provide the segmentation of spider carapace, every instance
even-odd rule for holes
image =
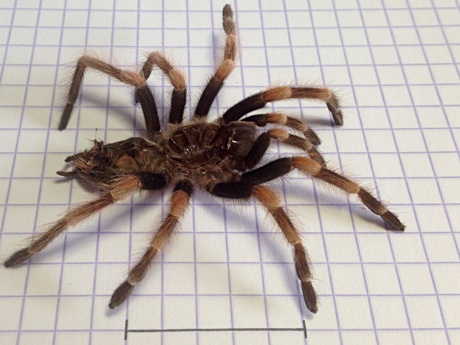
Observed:
[[[325,161],[315,147],[320,144],[320,139],[307,123],[279,112],[251,113],[265,107],[267,103],[291,99],[309,99],[323,102],[331,113],[335,125],[343,125],[342,112],[336,95],[329,88],[305,85],[299,86],[279,86],[266,89],[241,101],[230,108],[214,122],[207,122],[206,118],[216,96],[235,66],[237,46],[236,30],[231,7],[227,4],[223,10],[223,27],[226,37],[223,59],[206,86],[198,102],[191,122],[182,124],[186,98],[186,86],[185,77],[181,71],[173,66],[163,54],[156,52],[149,55],[140,73],[134,71],[121,69],[91,55],[83,55],[78,61],[59,126],[60,131],[66,128],[79,93],[85,70],[91,68],[135,87],[135,97],[142,107],[147,132],[146,138],[136,137],[109,144],[95,140],[92,148],[67,158],[74,169],[68,172],[57,172],[62,176],[81,179],[99,190],[100,194],[96,199],[71,209],[45,232],[40,234],[26,247],[14,253],[5,263],[6,267],[17,265],[39,252],[63,231],[106,207],[140,190],[155,191],[172,184],[171,209],[162,224],[153,236],[143,256],[130,270],[127,278],[113,293],[109,306],[114,309],[127,299],[136,285],[143,279],[157,252],[162,249],[185,212],[194,189],[198,188],[218,197],[233,199],[256,199],[272,216],[287,240],[293,248],[296,273],[300,282],[305,303],[310,312],[316,313],[318,309],[317,296],[313,286],[309,259],[300,234],[282,207],[277,197],[265,183],[281,177],[295,169],[314,179],[323,181],[359,198],[367,208],[382,218],[391,229],[403,231],[404,226],[399,219],[365,189],[349,179],[327,168]],[[169,123],[166,129],[162,131],[154,96],[146,83],[155,65],[166,75],[173,87]],[[272,141],[295,147],[305,152],[290,157],[280,158],[265,164],[260,163]],[[269,124],[271,129],[263,130]]]

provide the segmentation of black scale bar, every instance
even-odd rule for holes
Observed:
[[[240,328],[185,328],[181,328],[173,329],[175,328],[167,329],[128,329],[128,320],[125,320],[124,340],[126,341],[129,333],[161,333],[184,332],[239,332],[262,331],[287,332],[298,331],[302,331],[306,340],[307,336],[306,322],[302,320],[303,327],[297,328]]]

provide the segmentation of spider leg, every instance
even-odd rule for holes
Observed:
[[[189,202],[193,189],[191,184],[187,181],[182,181],[176,185],[171,198],[171,208],[168,215],[152,239],[148,248],[140,260],[130,271],[127,278],[114,292],[109,303],[109,307],[113,309],[122,304],[130,295],[135,286],[143,279],[147,272],[151,263],[157,252],[161,250],[175,229],[179,221],[179,218],[184,214]]]
[[[317,296],[312,283],[312,275],[310,267],[310,261],[306,250],[302,243],[300,235],[297,229],[296,229],[286,213],[280,205],[279,201],[275,194],[268,188],[263,186],[255,186],[251,195],[254,197],[267,209],[274,219],[283,233],[286,239],[294,248],[294,259],[297,276],[300,281],[304,300],[306,306],[312,313],[316,313],[318,311],[317,302]]]
[[[295,168],[308,176],[321,180],[334,186],[350,194],[356,194],[364,205],[371,211],[382,218],[388,224],[391,229],[396,230],[403,231],[405,228],[404,224],[399,220],[397,216],[387,209],[382,202],[373,197],[368,191],[355,182],[324,167],[320,164],[312,159],[306,157],[297,156],[289,158],[281,158],[271,162],[257,169],[245,173],[241,175],[241,182],[252,185],[256,185],[264,183],[277,178],[286,174]]]
[[[300,281],[305,303],[308,309],[313,313],[317,313],[317,298],[316,293],[312,284],[312,276],[308,256],[306,250],[302,244],[300,236],[298,232],[285,212],[281,207],[277,198],[271,190],[262,186],[256,186],[245,181],[240,182],[226,183],[219,183],[209,189],[209,192],[214,195],[225,198],[242,199],[246,199],[252,197],[256,198],[271,214],[283,233],[288,242],[294,247],[294,258],[297,276]],[[281,175],[290,171],[285,169]],[[277,169],[272,166],[271,168]]]
[[[91,68],[108,75],[124,83],[135,86],[135,90],[136,96],[140,103],[144,114],[145,122],[148,135],[150,137],[156,132],[160,131],[160,122],[158,117],[158,113],[155,101],[153,95],[145,82],[145,78],[134,71],[124,70],[116,67],[95,57],[88,55],[83,55],[78,61],[70,87],[66,105],[60,120],[59,130],[63,130],[67,127],[72,111],[80,90],[84,74],[87,68]]]
[[[266,152],[269,146],[270,142],[270,136],[266,133],[262,133],[256,140],[253,145],[250,151],[246,157],[244,163],[245,169],[252,169],[255,165],[259,163],[263,156]]]
[[[152,70],[155,65],[159,67],[162,72],[167,76],[174,88],[172,93],[170,114],[169,117],[169,123],[181,123],[183,119],[183,115],[186,101],[186,79],[183,73],[172,65],[162,53],[158,52],[152,52],[148,57],[144,64],[141,74],[146,80],[150,77]]]
[[[260,127],[264,127],[268,124],[274,124],[283,125],[303,133],[306,139],[310,141],[314,145],[320,145],[321,141],[315,132],[308,126],[306,122],[300,120],[277,112],[265,114],[259,114],[247,117],[241,121],[251,122]]]
[[[213,76],[209,81],[202,93],[195,110],[195,117],[201,118],[206,117],[213,102],[224,83],[224,80],[228,77],[235,67],[235,63],[237,50],[237,43],[236,28],[233,19],[233,11],[228,3],[223,9],[223,28],[226,35],[226,39],[223,60]]]
[[[224,122],[227,123],[238,120],[250,112],[264,107],[267,103],[284,100],[295,99],[310,99],[324,101],[332,115],[335,125],[343,125],[343,118],[338,99],[334,92],[328,88],[320,87],[299,87],[281,86],[271,88],[251,96],[241,101],[230,108],[223,115]]]
[[[43,249],[53,240],[64,231],[68,228],[75,225],[81,221],[94,214],[106,207],[126,197],[140,188],[140,182],[138,178],[134,176],[128,176],[118,180],[109,191],[102,194],[99,198],[81,205],[69,211],[59,220],[45,232],[36,239],[28,246],[12,254],[8,260],[4,264],[5,267],[11,267],[20,264],[39,252]]]

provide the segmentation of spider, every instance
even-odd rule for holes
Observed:
[[[78,61],[70,87],[67,102],[60,121],[59,130],[65,129],[69,121],[86,69],[91,68],[135,87],[135,97],[142,107],[147,133],[146,138],[135,137],[109,144],[96,140],[90,149],[67,158],[66,162],[73,165],[73,171],[68,172],[58,171],[59,175],[70,178],[78,178],[96,188],[100,193],[99,197],[70,210],[47,230],[36,238],[26,247],[12,254],[4,264],[7,268],[20,264],[39,252],[65,230],[108,206],[140,190],[156,191],[173,184],[171,207],[168,215],[152,238],[146,251],[140,259],[130,270],[126,279],[113,293],[109,305],[112,309],[122,304],[130,295],[134,288],[144,277],[156,254],[163,249],[189,204],[194,189],[198,188],[218,197],[232,199],[256,199],[272,216],[293,249],[296,273],[300,283],[306,307],[314,314],[318,309],[317,297],[312,281],[312,274],[307,252],[302,242],[300,234],[282,207],[277,197],[265,183],[283,176],[295,169],[306,175],[334,186],[350,194],[356,194],[368,209],[382,218],[391,229],[403,231],[405,227],[399,219],[365,189],[349,179],[327,168],[324,159],[314,146],[320,145],[320,139],[306,123],[278,112],[271,112],[252,115],[247,114],[264,107],[267,103],[292,99],[310,99],[324,102],[331,113],[335,124],[343,125],[343,118],[337,97],[330,89],[323,87],[299,86],[282,86],[272,87],[251,96],[230,107],[222,116],[213,122],[207,122],[206,118],[213,102],[226,79],[235,67],[237,48],[236,28],[231,7],[227,4],[223,9],[223,27],[226,37],[223,59],[204,89],[199,99],[191,123],[182,124],[184,109],[186,101],[186,82],[183,73],[172,65],[162,53],[154,52],[149,55],[140,73],[121,69],[88,54],[82,56]],[[168,127],[162,132],[154,97],[146,83],[155,65],[168,77],[173,87]],[[272,141],[284,143],[303,150],[306,154],[276,159],[264,165],[257,167]],[[258,129],[269,124],[274,125],[272,129],[265,131]],[[304,136],[291,134],[292,130]]]

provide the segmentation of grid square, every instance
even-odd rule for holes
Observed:
[[[398,274],[396,268],[394,264],[384,264],[378,263],[374,264],[364,264],[365,278],[369,294],[376,295],[398,295],[401,293],[399,279]]]
[[[417,328],[442,328],[442,322],[441,315],[439,311],[439,305],[435,296],[406,296],[406,306],[410,322],[412,327]],[[431,313],[426,313],[425,310],[431,310]]]
[[[392,250],[394,255],[395,261],[401,263],[421,263],[427,262],[427,258],[425,253],[424,246],[419,235],[417,234],[406,234],[409,236],[391,236],[391,242]],[[406,243],[410,243],[410,247],[407,247]]]
[[[410,153],[406,154],[401,154],[400,157],[403,167],[405,176],[410,177],[433,177],[434,175],[433,169],[430,160],[430,156],[425,153]]]
[[[71,297],[67,296],[61,298],[59,302],[59,313],[70,315],[72,317],[63,318],[59,318],[57,324],[57,329],[73,330],[88,329],[90,325],[91,316],[92,308],[92,297]]]
[[[163,274],[162,280],[164,285],[164,289],[170,293],[180,295],[184,295],[192,293],[195,289],[195,274],[194,265],[191,263],[181,263],[174,265],[169,265],[164,269]],[[198,277],[198,271],[197,274]]]
[[[456,263],[436,263],[431,265],[432,273],[433,277],[436,283],[436,288],[439,294],[444,294],[448,295],[450,294],[454,295],[459,293],[460,287],[456,278],[457,276],[456,274],[460,272],[460,266]]]
[[[372,318],[371,311],[368,298],[359,296],[345,297],[337,296],[336,299],[337,311],[340,322],[341,327],[348,329],[372,329]]]
[[[250,295],[254,298],[260,298],[255,295],[262,295],[263,293],[262,272],[260,264],[247,264],[243,265],[230,265],[230,273],[231,293],[234,295]]]
[[[427,266],[416,264],[404,264],[402,265],[398,265],[398,271],[401,283],[402,289],[404,294],[411,295],[430,295],[436,293],[434,288],[430,270]]]
[[[423,238],[427,253],[427,256],[430,262],[455,262],[458,257],[458,252],[457,250],[451,234],[424,234]]]
[[[373,296],[371,299],[372,311],[375,322],[376,328],[391,329],[406,329],[408,326],[406,315],[404,302],[402,297],[396,296]],[[392,317],[388,317],[388,315],[392,315]]]
[[[391,243],[387,236],[383,234],[373,234],[369,235],[365,234],[359,234],[358,240],[361,258],[362,261],[368,263],[389,263],[394,261],[392,251]],[[376,247],[379,250],[375,250]]]
[[[53,316],[56,309],[57,303],[57,298],[53,296],[54,297],[29,297],[25,299],[24,306],[24,310],[22,316],[22,329],[28,331],[35,330],[39,330],[54,329],[55,318]],[[43,312],[41,313],[36,313],[37,308]],[[50,314],[51,310],[54,312]]]
[[[328,256],[330,262],[359,262],[359,254],[356,242],[354,235],[342,234],[328,234],[324,236],[326,248]],[[347,248],[347,251],[343,251],[342,248]]]
[[[0,306],[2,311],[9,311],[0,314],[1,334],[2,339],[5,333],[1,331],[10,330],[14,330],[19,329],[22,305],[22,298],[5,298],[0,300]]]
[[[354,265],[345,264],[341,265],[330,265],[330,273],[332,277],[332,283],[334,287],[334,293],[338,295],[344,294],[349,295],[362,295],[366,294],[366,285],[363,276],[362,269],[360,265]]]

